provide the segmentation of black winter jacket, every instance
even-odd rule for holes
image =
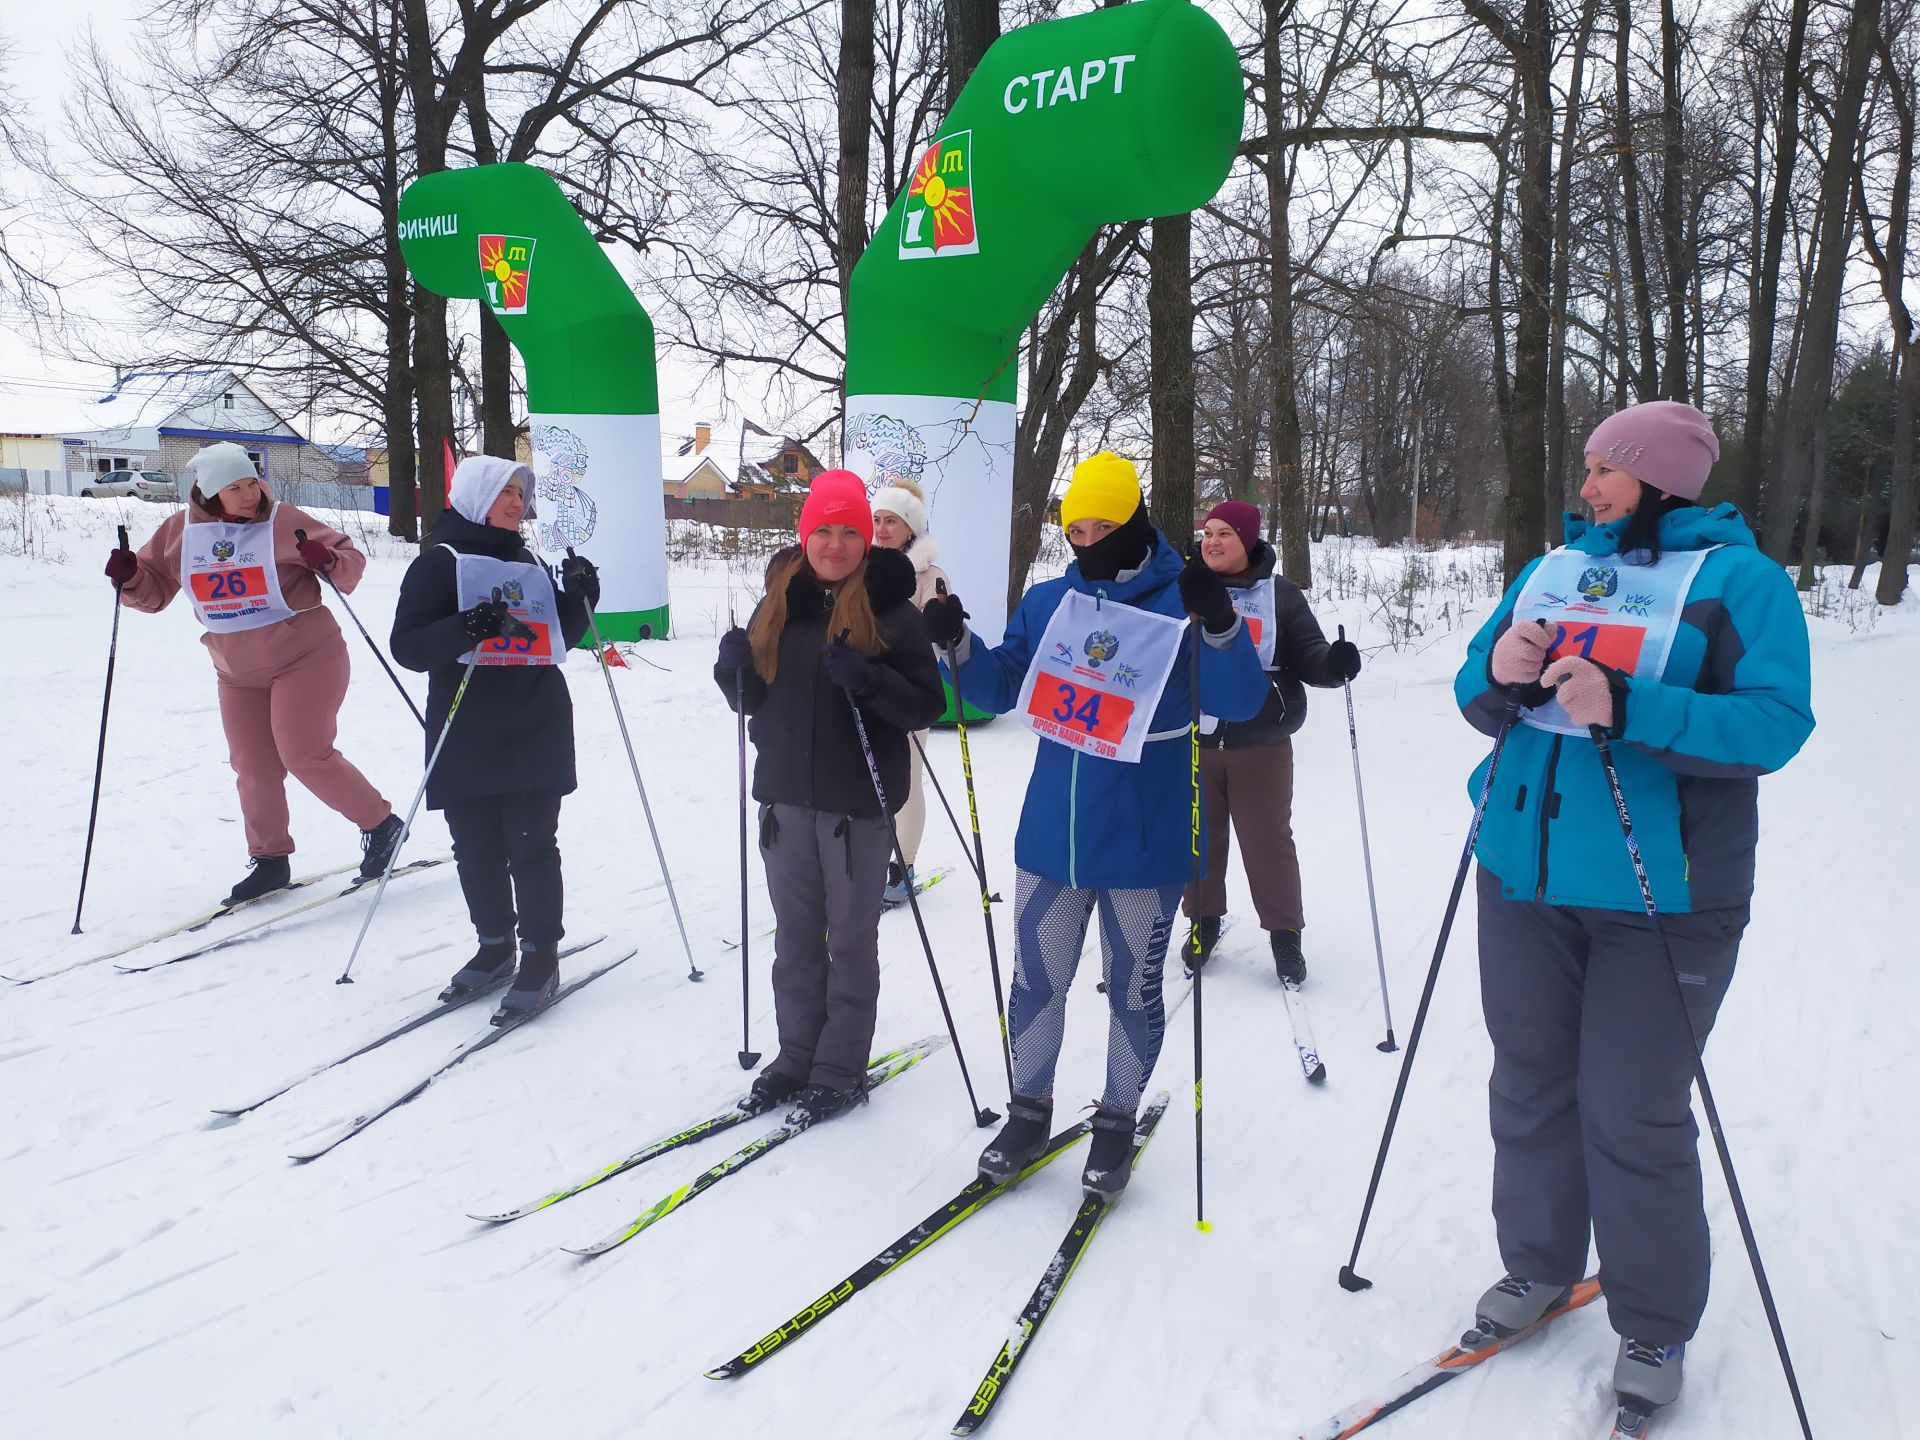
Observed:
[[[427,788],[427,807],[438,810],[449,802],[502,793],[543,790],[570,793],[576,786],[571,700],[560,666],[508,667],[476,667]],[[401,666],[430,675],[424,745],[430,756],[465,668],[459,658],[474,647],[459,619],[455,559],[442,545],[461,553],[535,563],[518,532],[477,524],[448,509],[435,524],[432,548],[413,561],[402,582],[389,646]],[[588,617],[584,599],[562,593],[555,582],[563,639],[569,650],[587,632]]]
[[[1201,736],[1203,746],[1234,748],[1275,743],[1299,731],[1307,715],[1306,684],[1329,689],[1344,683],[1328,659],[1328,643],[1299,586],[1282,576],[1273,575],[1278,557],[1270,544],[1262,541],[1251,557],[1249,568],[1239,576],[1220,577],[1229,588],[1249,588],[1271,576],[1274,582],[1276,636],[1267,697],[1261,710],[1251,721],[1221,722],[1213,733]]]
[[[831,813],[876,817],[880,812],[845,692],[828,678],[820,651],[839,629],[832,620],[830,595],[804,566],[788,584],[788,619],[780,639],[776,677],[770,686],[750,667],[744,674],[744,700],[756,753],[753,794],[761,803],[783,803]],[[909,732],[925,729],[942,713],[947,699],[920,613],[911,604],[917,576],[903,552],[873,548],[869,550],[864,581],[886,648],[871,660],[872,672],[857,700],[891,812],[897,812],[906,799],[909,777]],[[736,706],[735,675],[716,666],[713,674],[731,709]]]

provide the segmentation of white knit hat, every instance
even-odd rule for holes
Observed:
[[[244,449],[235,443],[223,441],[205,447],[188,460],[185,467],[203,497],[209,500],[226,488],[243,480],[260,478],[256,468]]]
[[[907,524],[915,537],[925,536],[929,530],[925,502],[909,490],[896,486],[884,486],[872,495],[871,508],[876,514],[883,511],[894,514]]]

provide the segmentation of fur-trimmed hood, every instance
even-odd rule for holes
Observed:
[[[904,552],[917,573],[926,571],[938,558],[940,551],[937,541],[932,536],[916,536]]]
[[[914,565],[905,553],[872,546],[866,554],[865,585],[876,617],[914,598],[917,579]],[[788,617],[809,616],[825,612],[827,599],[826,592],[807,567],[793,574],[788,586]],[[799,547],[788,547],[775,555],[768,568],[772,570]]]

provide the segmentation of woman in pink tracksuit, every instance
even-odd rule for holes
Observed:
[[[137,554],[122,547],[111,552],[105,571],[130,609],[158,613],[185,588],[216,670],[220,708],[253,867],[223,902],[235,905],[289,885],[292,838],[284,782],[290,771],[311,793],[362,830],[363,878],[382,873],[402,828],[389,803],[334,746],[337,716],[351,674],[348,651],[337,623],[322,601],[319,576],[325,574],[345,593],[357,586],[367,560],[349,538],[295,507],[275,501],[240,446],[224,441],[201,450],[187,465],[193,482],[186,508],[165,521]]]

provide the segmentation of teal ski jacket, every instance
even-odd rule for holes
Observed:
[[[1783,767],[1813,731],[1807,629],[1794,584],[1782,569],[1758,550],[1751,530],[1733,506],[1679,508],[1661,517],[1660,544],[1668,553],[1713,548],[1693,578],[1662,678],[1626,678],[1623,725],[1617,713],[1612,752],[1658,908],[1682,913],[1743,905],[1752,897],[1758,830],[1757,777]],[[1637,910],[1644,907],[1595,743],[1516,723],[1508,738],[1475,849],[1508,898],[1566,906]],[[1455,682],[1456,700],[1467,719],[1485,734],[1496,735],[1507,712],[1506,696],[1490,682],[1490,649],[1512,623],[1513,607],[1537,561],[1511,587],[1472,642]],[[1569,513],[1565,543],[1586,555],[1617,558],[1625,520],[1597,526]],[[1472,775],[1468,792],[1477,799],[1490,762],[1484,760]]]

